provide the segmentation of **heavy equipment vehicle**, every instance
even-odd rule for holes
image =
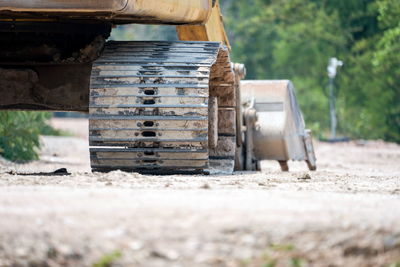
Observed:
[[[310,132],[305,130],[303,120],[295,98],[293,86],[289,81],[239,81],[245,76],[245,67],[240,64],[233,64],[230,59],[230,45],[225,31],[218,1],[214,0],[0,0],[0,109],[76,111],[89,112],[89,135],[91,166],[93,171],[107,171],[117,169],[147,173],[179,173],[232,172],[236,170],[259,170],[260,160],[269,159],[278,160],[283,170],[287,170],[287,160],[305,160],[311,170],[316,168]],[[107,41],[114,25],[129,24],[145,24],[176,25],[178,41]]]

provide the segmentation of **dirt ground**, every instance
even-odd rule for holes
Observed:
[[[305,163],[290,163],[291,172],[281,173],[276,162],[263,162],[263,173],[237,173],[231,176],[146,176],[135,173],[114,172],[106,174],[90,173],[87,136],[87,121],[83,119],[59,119],[51,121],[56,127],[74,132],[72,137],[42,137],[41,160],[25,164],[14,164],[0,159],[0,266],[235,266],[400,266],[400,146],[378,141],[361,141],[337,144],[315,143],[319,170],[308,173]],[[59,176],[35,175],[36,172],[50,172],[60,168],[67,168],[71,175]]]

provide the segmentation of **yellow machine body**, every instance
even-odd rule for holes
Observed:
[[[137,22],[148,23],[183,24],[201,24],[207,22],[212,10],[212,0],[27,0],[2,0],[0,3],[0,13],[9,16],[40,17],[58,18],[73,17],[85,19],[99,19],[112,21],[116,23],[132,23]]]
[[[213,8],[209,20],[205,24],[201,25],[187,25],[177,26],[178,39],[188,41],[198,40],[196,41],[214,41],[222,43],[230,49],[230,45],[229,40],[226,34],[225,29],[223,22],[223,18],[220,9],[218,1]]]
[[[20,20],[33,19],[36,21],[39,19],[44,20],[59,19],[61,18],[109,21],[116,24],[129,23],[172,24],[178,25],[177,28],[178,39],[185,41],[214,41],[221,42],[230,49],[229,41],[226,34],[218,1],[208,0],[32,0],[28,1],[24,0],[2,0],[0,3],[0,19],[16,19]]]

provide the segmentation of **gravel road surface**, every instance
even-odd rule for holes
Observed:
[[[25,164],[16,164],[0,159],[0,266],[111,266],[385,266],[400,267],[400,146],[379,141],[361,141],[335,144],[315,143],[318,162],[318,172],[308,172],[305,163],[290,163],[291,172],[281,173],[277,162],[263,162],[263,172],[251,173],[236,173],[230,176],[148,176],[117,171],[106,174],[90,173],[86,119],[54,119],[52,125],[74,133],[72,137],[42,137],[41,160]],[[44,174],[65,167],[71,175],[60,176]]]

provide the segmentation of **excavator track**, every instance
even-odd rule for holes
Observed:
[[[177,173],[202,173],[208,171],[210,154],[209,141],[209,99],[213,65],[222,63],[221,66],[227,68],[227,56],[219,56],[224,49],[219,43],[209,42],[133,42],[110,42],[106,44],[104,52],[100,58],[93,63],[90,92],[89,121],[89,136],[91,165],[93,171],[109,171],[118,169],[122,170],[156,174]]]

